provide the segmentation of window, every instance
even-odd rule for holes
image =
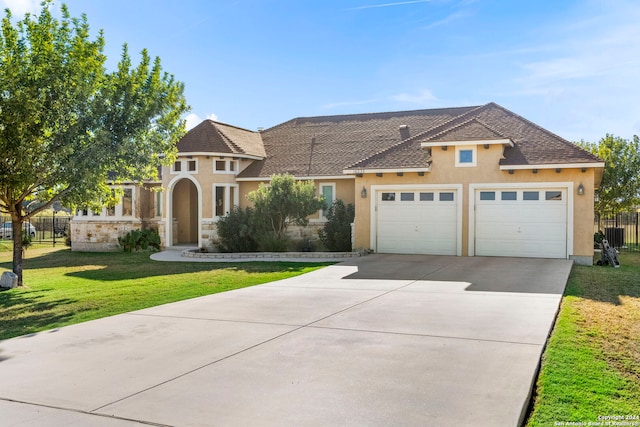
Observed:
[[[477,165],[476,158],[476,146],[456,146],[456,152],[455,167],[473,167]]]
[[[539,200],[539,192],[537,191],[524,191],[523,194],[523,200],[527,201],[528,200],[533,200],[531,201]]]
[[[319,189],[320,194],[324,197],[325,203],[325,208],[320,210],[319,217],[326,220],[327,209],[332,205],[335,200],[335,183],[326,183],[324,184],[320,184]]]
[[[545,200],[562,200],[562,192],[560,191],[546,191],[545,194]]]
[[[452,192],[441,192],[439,195],[439,200],[442,201],[454,201],[454,193]]]
[[[161,191],[157,191],[159,192],[156,192],[155,201],[155,216],[158,217],[162,217],[162,197],[163,195]]]
[[[216,160],[214,163],[214,173],[229,173],[236,174],[238,170],[238,160]]]
[[[473,161],[473,151],[468,149],[464,149],[466,150],[460,150],[459,153],[459,162],[462,163],[472,163]]]
[[[221,186],[215,186],[215,216],[225,216],[225,208],[224,204],[225,198],[225,187]]]
[[[395,192],[383,192],[381,196],[381,200],[384,201],[395,201]]]
[[[501,194],[501,200],[506,201],[510,201],[517,200],[517,192],[515,191],[502,191]]]
[[[495,200],[495,192],[493,191],[484,191],[480,192],[480,200]]]
[[[122,199],[122,215],[125,216],[132,216],[133,212],[132,213],[133,205],[133,193],[132,195],[133,190],[130,188],[126,189],[124,189]]]
[[[419,197],[420,201],[434,201],[434,193],[432,192],[421,192]]]
[[[415,194],[412,192],[410,193],[401,193],[401,201],[414,201]]]
[[[195,160],[188,160],[187,165],[187,170],[190,172],[197,172],[197,161]]]
[[[226,215],[230,211],[232,207],[238,205],[238,189],[236,184],[221,184],[215,186],[213,192],[213,200],[215,217],[220,217]]]
[[[175,161],[173,165],[173,171],[176,172],[180,172],[182,169],[182,162],[180,161]]]

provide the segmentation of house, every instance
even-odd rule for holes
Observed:
[[[273,174],[289,173],[300,179],[313,179],[318,190],[329,202],[338,199],[355,205],[354,246],[384,253],[436,254],[466,256],[501,256],[567,258],[583,264],[591,264],[593,253],[593,219],[594,191],[602,178],[604,162],[560,137],[494,103],[480,106],[380,113],[296,118],[268,129],[256,132],[205,119],[178,142],[178,158],[172,166],[163,168],[161,181],[141,186],[126,186],[122,204],[101,212],[79,211],[72,223],[72,246],[74,250],[101,250],[115,247],[116,236],[143,225],[157,228],[166,246],[186,244],[213,248],[216,237],[216,221],[235,205],[248,206],[246,195],[268,181]],[[321,210],[310,219],[309,228],[298,230],[299,237],[313,235],[326,219]]]

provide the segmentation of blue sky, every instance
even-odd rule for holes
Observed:
[[[185,0],[67,0],[72,16],[86,13],[92,30],[104,29],[110,67],[117,63],[122,43],[127,42],[133,54],[145,48],[162,59],[163,67],[185,83],[185,92],[192,111],[187,121],[191,127],[207,117],[249,129],[267,128],[295,117],[479,105],[493,101],[568,139],[596,141],[609,132],[627,139],[640,132],[640,2],[633,0],[548,0],[526,1],[500,0]],[[10,7],[15,14],[38,10],[40,0],[0,0],[1,8]]]

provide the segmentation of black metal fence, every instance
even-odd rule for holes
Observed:
[[[44,244],[48,243],[53,245],[60,244],[65,244],[65,241],[70,232],[70,223],[71,217],[59,215],[53,215],[49,216],[38,216],[31,219],[30,224],[23,225],[23,232],[27,232],[31,234],[32,238],[32,242]],[[7,216],[0,216],[0,239],[7,240],[12,240],[12,231],[11,218]]]
[[[619,213],[613,216],[604,218],[600,218],[596,215],[594,232],[601,231],[611,246],[615,247],[619,250],[636,251],[640,251],[640,230],[639,219],[640,213],[637,211],[625,212]]]

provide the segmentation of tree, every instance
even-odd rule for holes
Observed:
[[[271,175],[270,187],[261,183],[259,189],[249,193],[247,197],[254,205],[254,216],[260,223],[259,232],[260,236],[258,240],[261,250],[285,250],[287,238],[286,232],[289,225],[294,224],[305,226],[309,223],[307,217],[325,206],[324,199],[320,196],[316,196],[315,187],[313,181],[296,181],[291,174]]]
[[[319,237],[322,242],[330,251],[343,252],[348,252],[352,250],[351,231],[351,226],[355,217],[355,207],[351,204],[345,205],[343,201],[338,199],[330,206],[327,212],[327,222],[322,230],[319,231]]]
[[[593,143],[582,141],[578,144],[604,161],[605,165],[603,177],[598,192],[598,199],[595,203],[595,211],[601,217],[609,216],[634,207],[640,204],[640,139],[635,135],[632,140],[628,140],[608,134],[597,143]]]
[[[13,225],[13,269],[22,285],[22,223],[59,200],[67,205],[82,204],[97,207],[113,199],[109,183],[137,182],[156,177],[158,166],[175,158],[175,144],[185,131],[181,116],[189,109],[183,94],[184,85],[162,70],[159,57],[152,60],[146,50],[142,50],[140,63],[134,67],[125,44],[116,70],[110,73],[105,69],[104,40],[102,31],[92,40],[86,16],[72,19],[66,6],[62,4],[60,21],[51,14],[52,0],[44,0],[39,16],[25,15],[23,20],[13,24],[10,10],[6,10],[0,33],[0,211],[10,215]]]

